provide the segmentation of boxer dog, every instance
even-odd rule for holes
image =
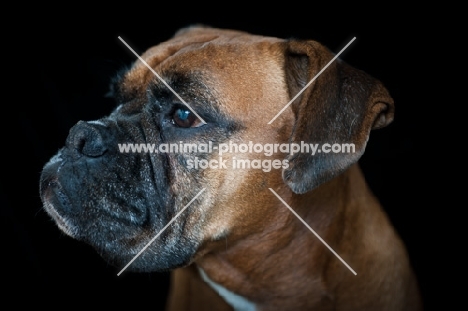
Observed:
[[[172,271],[171,293],[167,303],[168,310],[416,310],[422,309],[417,283],[405,247],[376,198],[371,192],[357,163],[364,151],[371,131],[388,125],[393,120],[394,102],[384,86],[377,80],[342,61],[320,43],[307,40],[288,40],[202,26],[192,26],[180,30],[169,40],[150,48],[113,82],[112,92],[118,104],[113,112],[99,120],[78,122],[70,131],[64,147],[44,166],[40,182],[40,194],[46,211],[65,234],[89,244],[108,262],[117,267],[139,272]],[[350,152],[331,152],[322,146],[355,146]],[[146,145],[148,149],[131,152],[120,148],[131,143]],[[187,144],[204,148],[185,150]],[[179,146],[179,151],[166,149],[175,145]]]

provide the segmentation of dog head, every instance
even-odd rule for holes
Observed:
[[[249,234],[266,217],[275,217],[267,210],[275,199],[267,188],[282,188],[292,193],[300,194],[310,191],[341,173],[358,161],[364,151],[371,129],[386,126],[393,119],[393,101],[379,81],[337,59],[327,48],[314,41],[286,40],[206,27],[191,27],[179,31],[169,40],[149,49],[127,70],[118,76],[113,83],[112,92],[118,104],[113,112],[99,120],[78,123],[71,128],[64,147],[46,164],[41,175],[40,192],[45,209],[64,233],[91,245],[112,265],[123,266],[145,248],[129,268],[138,271],[162,271],[186,265],[210,249],[210,245],[227,237],[234,240]],[[353,153],[315,153],[255,152],[255,144],[280,148],[303,143],[355,144]],[[221,147],[246,145],[251,152],[219,152]],[[188,144],[206,149],[184,149]],[[129,145],[138,146],[141,151],[128,149]]]

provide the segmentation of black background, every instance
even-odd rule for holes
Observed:
[[[37,306],[54,306],[58,297],[75,306],[101,306],[113,309],[131,301],[133,309],[148,307],[157,310],[164,305],[168,274],[145,274],[125,273],[117,278],[120,268],[109,266],[88,246],[62,235],[42,209],[38,191],[38,184],[41,168],[64,143],[69,128],[80,120],[94,120],[110,112],[115,103],[104,98],[110,78],[123,66],[135,61],[135,56],[118,40],[119,35],[140,54],[147,48],[171,37],[179,28],[198,23],[224,28],[232,28],[268,36],[317,40],[337,53],[355,36],[357,40],[340,56],[343,60],[381,80],[394,98],[396,107],[395,120],[389,127],[372,132],[366,151],[360,162],[371,188],[381,201],[407,246],[428,310],[439,296],[429,294],[434,275],[428,263],[430,252],[426,239],[432,228],[425,218],[430,200],[425,198],[430,190],[426,164],[420,161],[424,156],[424,119],[419,116],[426,103],[420,98],[421,85],[416,83],[422,75],[417,57],[426,44],[423,34],[427,34],[430,24],[423,21],[415,22],[407,9],[365,8],[334,6],[320,9],[313,4],[308,7],[285,3],[277,7],[273,4],[257,9],[226,4],[204,7],[200,5],[191,7],[181,4],[170,7],[129,3],[110,9],[28,7],[28,13],[14,15],[18,17],[4,31],[4,67],[3,76],[9,83],[3,85],[5,99],[2,110],[3,155],[5,166],[2,173],[0,198],[3,235],[2,253],[4,258],[2,283],[8,284],[5,299],[13,299],[16,305],[33,302]]]

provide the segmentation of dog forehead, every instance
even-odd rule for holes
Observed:
[[[143,91],[151,83],[160,83],[154,72],[164,79],[178,74],[185,76],[203,78],[201,82],[211,89],[215,89],[224,94],[225,101],[239,102],[240,95],[244,100],[257,101],[267,85],[283,88],[284,84],[283,69],[284,62],[283,45],[284,39],[255,35],[240,31],[211,28],[192,28],[179,31],[174,37],[147,50],[141,57],[144,62],[138,59],[127,73],[123,83],[131,89]],[[234,92],[232,88],[244,89],[241,94]],[[229,90],[222,92],[227,86]]]
[[[155,70],[158,67],[169,67],[173,69],[175,65],[179,64],[183,67],[187,67],[187,63],[194,67],[217,65],[216,61],[227,62],[233,60],[239,64],[247,61],[252,66],[257,60],[264,60],[270,57],[278,57],[279,53],[275,52],[281,49],[280,45],[274,43],[284,42],[284,39],[262,36],[239,31],[209,28],[191,28],[177,32],[175,36],[169,40],[150,48],[142,54],[142,59]],[[134,69],[140,68],[142,64],[137,61],[134,66]]]
[[[284,39],[276,38],[276,37],[253,34],[244,31],[225,29],[202,27],[188,27],[180,30],[169,40],[161,44],[154,47],[156,50],[159,46],[163,47],[166,45],[172,45],[176,48],[181,47],[179,48],[188,50],[193,49],[199,49],[199,47],[209,43],[211,43],[216,46],[238,45],[246,47],[260,43],[266,44],[271,43],[285,41]],[[151,52],[150,48],[147,52]]]

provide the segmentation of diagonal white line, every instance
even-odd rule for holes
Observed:
[[[292,98],[277,114],[274,118],[267,123],[267,124],[271,124],[280,114],[285,111],[297,97],[305,91],[305,89],[309,87],[311,83],[317,79],[326,69],[332,62],[336,60],[343,51],[357,38],[355,37],[337,54],[336,54],[334,58],[318,73],[314,77],[311,81],[309,81],[307,85]]]
[[[147,68],[162,82],[169,90],[173,92],[175,96],[177,96],[180,101],[192,111],[203,124],[207,123],[195,112],[193,108],[180,97],[160,76],[160,75],[151,68],[134,50],[119,36],[118,38],[123,42],[123,43]]]
[[[136,255],[133,258],[117,275],[118,276],[132,264],[134,260],[136,260],[160,235],[184,212],[187,207],[191,205],[196,199],[206,188],[203,188],[190,202],[186,204],[186,205],[182,210],[178,212],[176,216],[174,216],[158,234],[146,244],[146,246]]]
[[[357,275],[357,273],[339,256],[322,238],[304,221],[287,203],[271,188],[268,189],[288,208],[305,226],[323,243],[340,261],[355,275]]]

